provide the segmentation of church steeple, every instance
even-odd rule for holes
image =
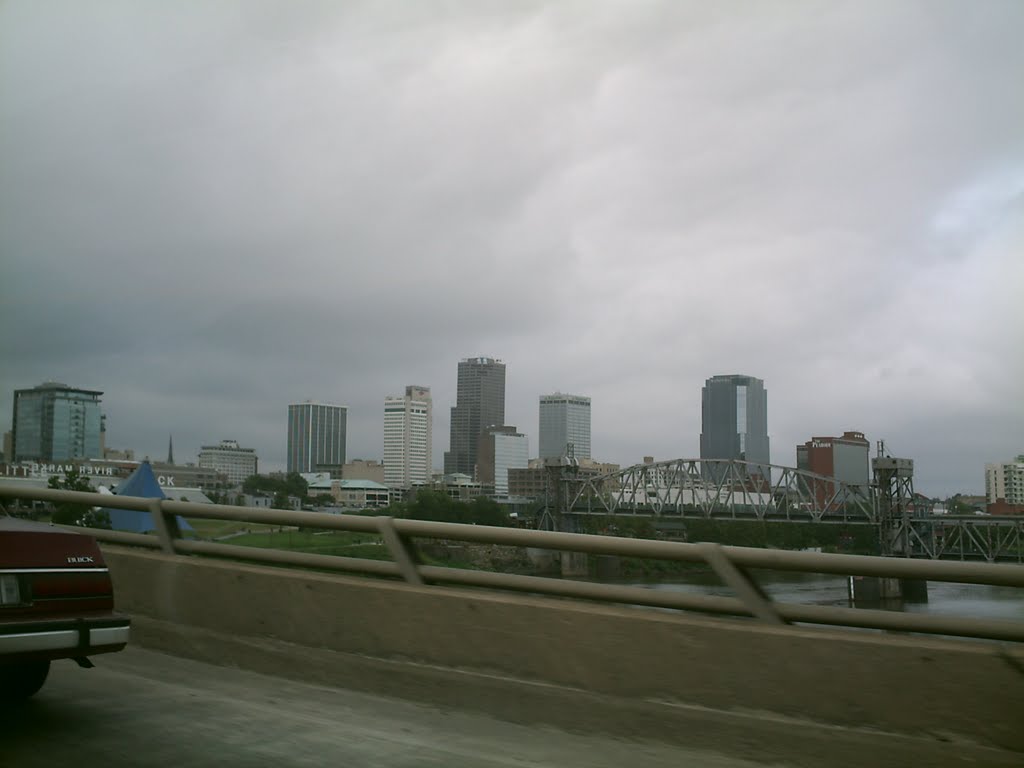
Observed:
[[[174,464],[173,451],[173,436],[169,434],[169,441],[167,463],[172,465]]]

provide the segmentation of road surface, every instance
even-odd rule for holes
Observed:
[[[60,766],[115,767],[171,766],[175,768],[272,766],[279,768],[322,766],[393,768],[401,766],[492,767],[544,766],[606,768],[705,766],[709,768],[750,768],[758,764],[701,751],[505,723],[488,717],[448,711],[387,698],[295,682],[230,668],[218,667],[131,647],[122,653],[96,657],[94,670],[81,669],[69,661],[54,662],[46,685],[35,698],[17,708],[0,711],[0,767],[23,768]]]

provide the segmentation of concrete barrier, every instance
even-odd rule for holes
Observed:
[[[1024,649],[1001,644],[885,635],[880,633],[768,626],[751,621],[710,619],[668,612],[366,579],[163,555],[105,545],[104,552],[114,577],[118,608],[135,619],[135,639],[143,645],[267,672],[491,712],[496,716],[615,731],[614,712],[631,711],[628,735],[701,745],[702,740],[741,736],[738,748],[760,755],[758,738],[787,731],[827,752],[852,738],[851,732],[891,735],[887,756],[922,756],[922,744],[948,756],[978,748],[996,765],[995,750],[1024,753]],[[864,752],[851,752],[852,765],[864,760]]]

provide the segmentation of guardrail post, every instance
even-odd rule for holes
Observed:
[[[779,614],[775,608],[771,599],[744,569],[731,562],[720,544],[714,543],[702,543],[698,545],[705,560],[725,583],[733,589],[752,615],[761,620],[776,624],[788,624]]]
[[[179,534],[176,517],[172,515],[169,520],[163,510],[162,499],[153,499],[148,505],[155,529],[162,551],[167,554],[175,554],[174,540]]]
[[[394,524],[394,519],[388,516],[376,517],[378,528],[387,547],[405,580],[410,584],[423,585],[424,581],[418,570],[419,557],[414,544],[410,539],[399,534]]]

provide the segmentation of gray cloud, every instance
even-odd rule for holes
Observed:
[[[380,456],[382,398],[413,382],[433,386],[437,458],[444,452],[458,358],[490,353],[508,363],[508,419],[536,439],[537,395],[559,389],[592,395],[596,455],[623,463],[697,454],[701,382],[714,373],[746,372],[766,379],[774,460],[792,464],[795,444],[813,435],[858,428],[918,460],[918,485],[928,493],[981,490],[982,464],[1024,451],[1022,251],[1024,239],[1024,55],[1017,44],[1024,17],[1019,3],[783,3],[761,6],[691,3],[388,4],[257,2],[150,5],[7,2],[0,10],[0,389],[6,392],[50,378],[104,390],[110,443],[161,456],[171,431],[181,456],[226,436],[256,447],[266,466],[283,462],[285,405],[308,396],[350,405],[350,456]]]

